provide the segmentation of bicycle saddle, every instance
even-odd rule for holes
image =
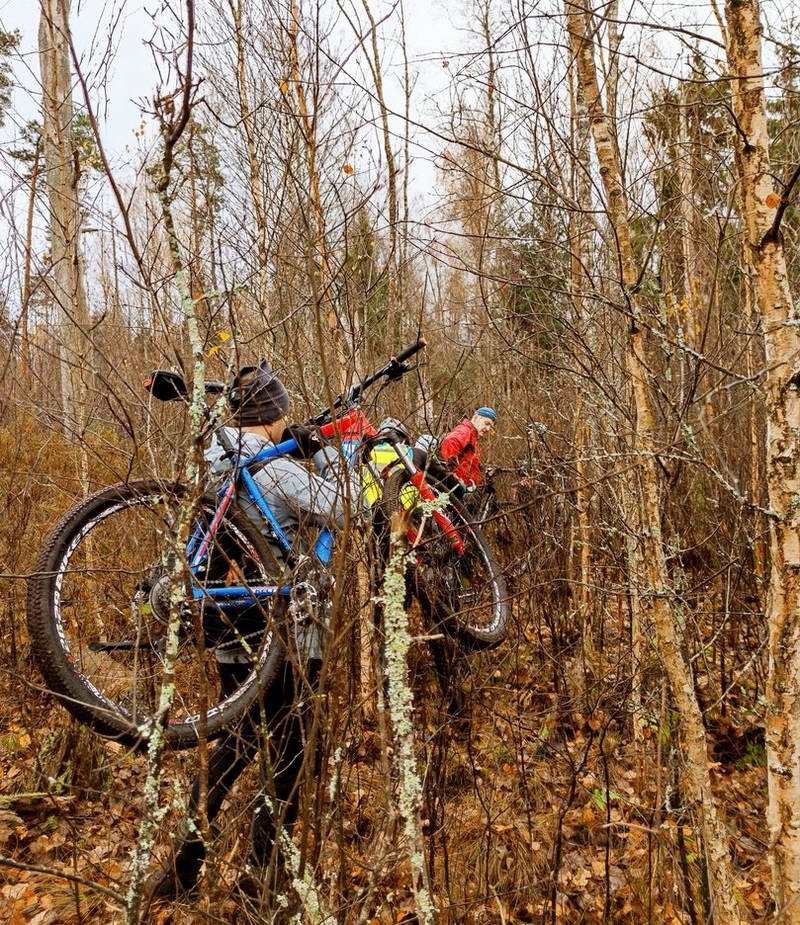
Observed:
[[[185,380],[181,374],[170,370],[154,370],[144,382],[144,386],[158,401],[167,401],[186,400],[190,394]],[[210,381],[205,383],[205,394],[219,395],[224,391],[224,384],[220,382]]]

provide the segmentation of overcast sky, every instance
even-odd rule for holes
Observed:
[[[158,10],[157,0],[147,4],[137,0],[73,0],[72,23],[74,38],[86,73],[91,75],[104,59],[111,61],[102,81],[95,81],[97,106],[105,145],[112,161],[127,161],[125,146],[135,146],[134,132],[142,122],[141,102],[151,98],[158,79],[151,52],[144,42],[153,35],[153,18],[146,10]],[[449,75],[441,63],[445,56],[465,47],[466,4],[458,0],[406,0],[406,29],[411,68],[416,78],[416,113],[434,112],[437,102],[447,98]],[[15,65],[15,87],[10,116],[0,140],[9,144],[27,119],[39,118],[37,37],[39,8],[37,0],[0,0],[0,25],[7,30],[20,30],[22,62]],[[419,195],[433,180],[434,172],[424,153],[419,150],[413,174],[415,189]],[[390,104],[402,108],[402,95],[399,81],[392,79],[391,45],[382,50],[390,76],[385,85]],[[116,26],[111,30],[113,54],[108,57],[109,25],[113,21]],[[378,10],[387,4],[379,2],[372,5]],[[384,28],[386,34],[392,35],[393,26]]]
[[[104,60],[112,62],[102,81],[106,99],[97,101],[107,148],[113,154],[122,154],[126,145],[134,143],[133,133],[142,119],[138,102],[151,97],[157,80],[152,55],[144,43],[153,33],[153,18],[144,8],[171,21],[169,14],[158,14],[159,0],[72,0],[72,23],[75,40],[87,74]],[[412,71],[416,78],[415,114],[420,121],[434,112],[437,102],[445,104],[452,72],[442,67],[442,60],[464,51],[470,41],[465,29],[471,4],[465,0],[405,0],[407,41]],[[37,0],[0,0],[0,25],[7,30],[18,29],[22,36],[22,65],[15,67],[15,77],[20,83],[14,94],[12,115],[0,141],[9,141],[20,121],[38,116],[38,59],[36,54],[39,7]],[[662,27],[680,23],[704,32],[718,35],[710,2],[680,3],[667,0],[621,0],[620,18],[654,22]],[[672,71],[682,52],[679,43],[666,32],[649,32],[652,40],[648,59],[642,62]],[[785,22],[797,0],[763,0],[763,15],[768,36],[774,23]],[[390,25],[382,26],[383,52],[389,76],[386,92],[400,104],[399,81],[391,81],[391,38],[397,19],[395,14]],[[377,15],[390,8],[390,0],[372,0]],[[113,21],[113,55],[107,56],[109,25]],[[642,31],[638,23],[625,29],[626,38]],[[544,20],[538,19],[531,30],[534,37],[543,28]],[[544,7],[532,1],[528,9],[535,15]]]
[[[170,14],[157,13],[162,0],[72,0],[72,28],[83,71],[89,78],[105,146],[113,165],[126,164],[131,158],[125,148],[138,145],[133,133],[142,125],[141,103],[152,98],[158,80],[152,54],[145,43],[154,33],[153,17],[165,24],[173,22]],[[465,60],[461,55],[477,43],[468,31],[471,0],[405,0],[406,34],[414,92],[412,117],[428,125],[440,124],[439,113],[447,112],[452,80]],[[633,73],[640,64],[655,70],[636,76],[638,93],[642,79],[660,83],[667,74],[676,74],[687,58],[687,46],[663,28],[681,24],[697,32],[719,36],[710,2],[685,3],[668,0],[620,0],[620,18],[635,21],[624,28],[622,66]],[[0,27],[21,32],[21,59],[14,64],[14,78],[18,82],[5,128],[0,131],[0,147],[12,143],[27,120],[40,117],[39,104],[37,38],[39,15],[39,0],[0,0]],[[442,142],[418,130],[412,147],[411,192],[423,214],[429,216],[436,203],[436,175],[431,152],[441,150]],[[386,11],[396,9],[389,22],[380,26],[385,88],[390,107],[402,112],[401,58],[395,41],[398,21],[395,0],[371,0],[377,19]],[[541,44],[535,51],[537,76],[546,83],[552,71],[553,43],[563,43],[563,23],[559,17],[547,16],[548,0],[529,0],[530,39]],[[795,0],[764,0],[763,11],[767,36],[778,23],[786,22]],[[333,0],[324,0],[331,21],[341,24],[343,45],[352,45],[352,35]],[[359,67],[356,58],[348,60],[348,75],[359,82]],[[711,60],[724,58],[721,48],[707,47]],[[364,157],[365,167],[379,144],[377,132],[368,144],[377,146]],[[144,115],[148,133],[154,138],[153,120]],[[644,21],[656,24],[656,31],[641,28]],[[395,131],[402,136],[402,122],[394,121]],[[0,187],[7,187],[10,178],[0,176]],[[497,0],[496,9],[508,8],[508,3]],[[770,45],[765,58],[775,60]],[[555,72],[563,80],[561,65]],[[516,45],[518,34],[508,39]],[[107,61],[101,74],[96,70]]]

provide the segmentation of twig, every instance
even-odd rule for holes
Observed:
[[[800,178],[800,164],[798,164],[792,176],[784,188],[776,213],[772,226],[764,236],[762,240],[762,245],[767,243],[774,242],[779,234],[780,226],[784,213],[789,204],[789,199],[793,188]]]
[[[104,895],[113,900],[122,908],[125,904],[125,899],[116,892],[79,876],[38,865],[28,864],[0,855],[0,866],[47,875],[79,884]]]

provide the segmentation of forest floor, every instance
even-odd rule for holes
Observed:
[[[539,644],[524,639],[519,646],[474,658],[466,679],[468,718],[452,721],[443,710],[422,650],[415,654],[414,673],[420,765],[427,768],[424,828],[436,902],[442,922],[487,923],[539,922],[698,923],[706,921],[698,836],[692,815],[681,806],[679,775],[668,771],[675,764],[669,714],[642,728],[640,741],[634,743],[629,719],[599,708],[589,716],[565,715]],[[0,921],[13,925],[43,925],[121,922],[123,916],[114,900],[66,877],[77,877],[124,895],[132,847],[135,843],[146,769],[142,759],[94,738],[20,678],[4,677],[0,694],[0,853],[18,863],[46,870],[0,868]],[[318,867],[329,908],[345,910],[372,877],[372,923],[413,921],[408,870],[396,857],[377,869],[371,862],[386,805],[379,736],[374,724],[354,724],[341,757],[338,838],[320,849]],[[746,743],[732,722],[718,724],[716,786],[725,810],[742,898],[752,922],[765,921],[770,907],[765,849],[763,748]],[[199,898],[189,904],[153,909],[151,922],[244,922],[232,888],[247,839],[247,795],[255,791],[255,774],[239,786],[217,856],[218,875],[204,878]],[[185,780],[194,758],[168,755],[165,780]],[[346,692],[331,693],[333,705],[345,706]],[[356,921],[341,911],[338,921]]]
[[[472,925],[525,923],[619,923],[623,925],[700,925],[709,920],[697,818],[682,798],[678,718],[669,707],[654,654],[643,668],[643,703],[632,707],[630,637],[623,603],[597,621],[602,630],[591,675],[581,678],[569,599],[550,595],[564,569],[558,564],[516,589],[515,621],[506,643],[490,653],[471,657],[461,666],[468,714],[455,720],[445,711],[426,647],[415,646],[411,659],[419,769],[424,769],[423,833],[439,922]],[[0,670],[0,855],[19,866],[0,866],[0,922],[12,925],[108,925],[122,921],[118,900],[90,888],[94,883],[124,897],[140,818],[146,770],[144,759],[89,734],[38,688],[39,677],[26,648],[24,581],[14,580],[0,588],[0,622],[5,670]],[[413,920],[408,863],[380,837],[391,828],[396,786],[387,769],[387,744],[354,703],[347,653],[338,653],[322,718],[328,763],[314,782],[325,835],[316,845],[313,826],[298,825],[294,838],[312,848],[315,875],[333,922],[386,925]],[[750,922],[767,922],[770,911],[765,823],[766,777],[758,718],[738,703],[759,703],[758,691],[737,688],[713,675],[713,660],[695,662],[713,751],[715,789],[725,814],[742,905]],[[39,539],[81,492],[72,475],[75,467],[50,436],[35,431],[0,432],[0,454],[14,463],[0,471],[0,496],[7,500],[0,531],[10,574],[26,575]],[[153,923],[245,923],[233,886],[247,851],[247,827],[258,780],[249,772],[237,788],[223,817],[211,875],[204,876],[197,901],[153,911]],[[176,803],[197,759],[191,752],[167,755],[163,804]],[[691,622],[704,641],[721,638],[699,603]],[[163,834],[174,830],[180,813],[171,810],[160,825]],[[339,792],[330,800],[332,766],[338,768]],[[530,538],[505,544],[517,550],[532,549]],[[100,485],[110,479],[103,468],[92,477]],[[605,578],[608,595],[623,583]]]

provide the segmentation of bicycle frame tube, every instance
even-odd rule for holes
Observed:
[[[390,441],[394,447],[400,462],[409,475],[410,481],[414,486],[423,500],[429,502],[433,501],[438,497],[425,480],[423,471],[417,468],[413,461],[407,458],[400,448],[394,441]],[[457,555],[463,555],[465,547],[463,538],[460,532],[446,515],[442,511],[434,510],[432,514],[433,519],[442,531],[450,540]],[[416,535],[411,541],[415,542]]]
[[[241,473],[241,478],[249,496],[269,524],[282,547],[287,551],[291,548],[291,540],[287,534],[278,522],[273,512],[265,500],[256,483],[254,478],[247,469],[243,469]]]
[[[237,481],[240,480],[251,500],[268,523],[281,546],[288,551],[292,545],[290,537],[278,522],[250,471],[251,467],[289,453],[298,447],[294,439],[268,446],[252,456],[240,461],[232,478],[222,488],[219,493],[220,501],[208,530],[205,535],[200,527],[196,529],[187,547],[192,571],[196,571],[207,554],[210,544],[234,497]],[[232,586],[205,589],[194,585],[192,596],[196,599],[209,599],[222,608],[240,606],[244,603],[256,602],[276,596],[289,596],[292,587],[276,585]],[[325,527],[319,533],[314,549],[315,555],[322,564],[328,564],[332,558],[334,535]]]
[[[287,585],[254,585],[252,586],[229,586],[218,588],[203,589],[195,586],[193,590],[193,596],[195,600],[206,599],[212,600],[221,607],[230,606],[240,606],[244,600],[251,602],[255,602],[276,596],[289,596],[291,592],[291,587]]]
[[[235,489],[235,481],[231,480],[222,492],[222,497],[208,530],[203,539],[199,549],[195,554],[191,561],[190,568],[196,568],[205,556],[212,538],[215,534],[218,527],[230,505]],[[198,527],[194,535],[190,544],[190,549],[195,539],[202,535],[202,530]]]
[[[320,533],[315,544],[314,550],[315,554],[321,563],[325,564],[329,564],[332,558],[333,548],[333,534],[325,527]]]
[[[261,462],[291,453],[299,446],[294,439],[290,439],[277,444],[273,444],[265,447],[255,455],[242,460],[241,465],[242,468],[247,468]]]
[[[268,521],[278,539],[286,550],[291,549],[291,540],[279,524],[260,491],[254,478],[248,470],[252,465],[290,453],[297,448],[297,442],[292,439],[266,448],[243,462],[242,477],[250,497]],[[332,558],[333,536],[327,528],[323,528],[318,536],[314,549],[317,558],[324,564],[328,564]],[[355,448],[352,448],[348,457],[348,463],[355,454]]]
[[[288,551],[291,547],[291,540],[279,523],[263,496],[249,468],[261,463],[288,454],[297,448],[297,443],[294,438],[277,444],[269,445],[254,455],[243,460],[240,465],[239,474],[250,498],[268,522],[283,549]]]

